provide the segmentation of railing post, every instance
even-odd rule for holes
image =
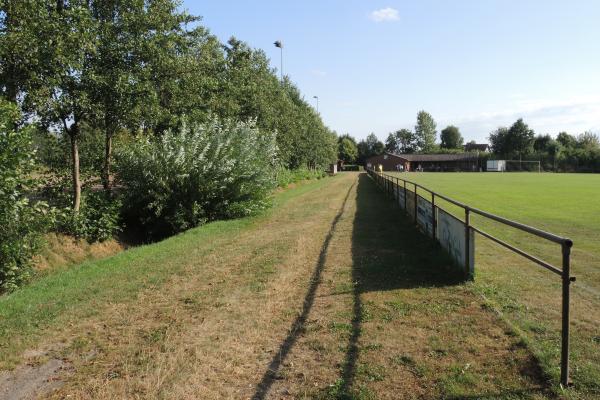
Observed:
[[[469,279],[470,269],[470,211],[467,206],[465,209],[465,278]]]
[[[407,206],[407,194],[406,181],[402,181],[404,182],[404,209],[405,213],[408,213]]]
[[[431,193],[431,197],[432,213],[432,237],[435,241],[436,237],[436,222],[435,195],[432,191]]]
[[[417,184],[414,184],[414,221],[416,224],[417,220],[418,206],[417,202],[418,202],[417,188]]]
[[[570,251],[572,244],[571,240],[562,243],[561,248],[562,246],[562,335],[561,358],[561,375],[560,382],[563,388],[567,388],[570,384],[569,379],[569,353],[570,315],[570,285],[571,281],[570,270]]]

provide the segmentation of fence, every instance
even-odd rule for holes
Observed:
[[[560,383],[565,388],[570,385],[569,374],[570,283],[575,281],[575,277],[570,275],[570,255],[573,242],[569,239],[474,208],[433,191],[416,183],[369,169],[368,173],[373,179],[387,194],[391,196],[423,232],[439,242],[461,268],[466,279],[473,279],[474,275],[475,232],[485,237],[558,275],[562,278],[562,316],[561,349],[561,370]],[[470,221],[471,214],[475,214],[485,218],[531,234],[560,245],[562,253],[562,268],[557,267],[506,242],[472,225]],[[464,220],[459,219],[447,211],[436,205],[436,199],[442,199],[464,210]],[[418,193],[418,189],[428,193],[429,200]]]

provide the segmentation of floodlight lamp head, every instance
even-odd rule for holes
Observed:
[[[275,47],[282,48],[283,48],[283,44],[282,41],[278,40],[274,42]]]

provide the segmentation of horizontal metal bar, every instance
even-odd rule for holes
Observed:
[[[529,254],[524,251],[501,240],[475,227],[471,226],[471,229],[489,239],[511,250],[528,259],[549,270],[557,274],[562,276],[562,270],[534,256]]]
[[[565,244],[570,247],[572,246],[572,242],[570,239],[561,237],[545,231],[520,223],[489,213],[484,211],[469,207],[471,211],[475,213],[496,221],[527,232],[554,242],[560,244]]]

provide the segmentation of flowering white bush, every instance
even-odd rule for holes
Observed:
[[[170,131],[158,138],[143,138],[124,148],[117,157],[117,177],[123,188],[124,217],[130,222],[137,223],[150,238],[157,239],[197,226],[211,220],[249,215],[266,206],[268,193],[276,184],[277,154],[276,138],[274,133],[260,132],[254,122],[222,123],[216,120],[189,127],[185,126],[178,132]]]

